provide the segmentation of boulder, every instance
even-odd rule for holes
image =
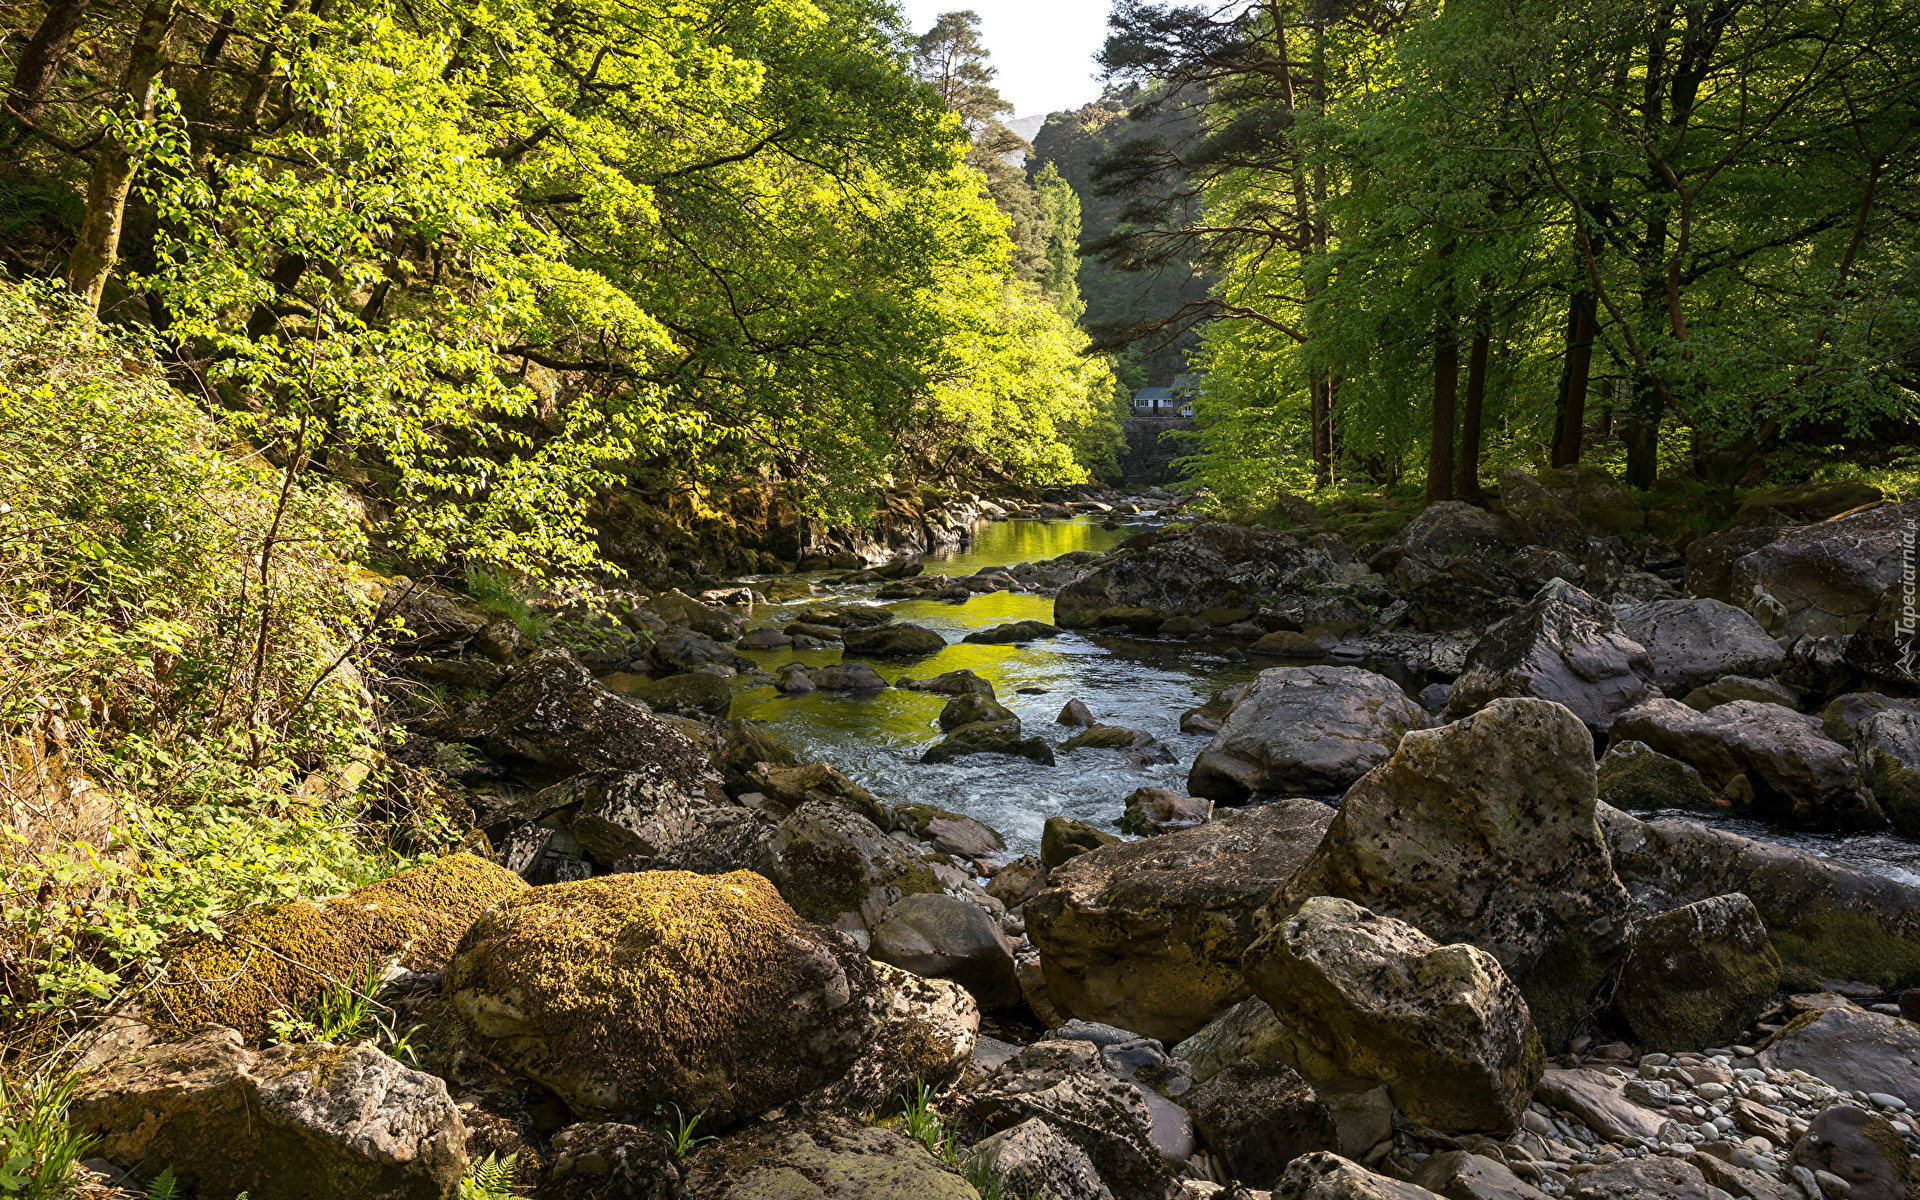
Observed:
[[[1699,1169],[1686,1162],[1663,1156],[1653,1155],[1608,1164],[1576,1177],[1565,1194],[1572,1200],[1732,1200],[1723,1191],[1708,1183]]]
[[[742,650],[769,650],[785,648],[792,645],[793,637],[779,630],[770,628],[763,628],[750,631],[739,640],[737,647]]]
[[[1044,887],[1047,873],[1044,865],[1036,856],[1026,855],[1012,861],[993,874],[987,885],[987,893],[1010,909],[1020,906]]]
[[[1462,549],[1498,553],[1512,550],[1517,545],[1517,533],[1513,523],[1483,509],[1457,500],[1429,504],[1400,531],[1382,554],[1374,556],[1370,563],[1376,570],[1391,570],[1402,557],[1411,557],[1435,565],[1442,564]]]
[[[1883,492],[1876,486],[1856,481],[1834,481],[1792,484],[1747,496],[1731,521],[1735,527],[1763,524],[1782,518],[1795,523],[1823,521],[1883,499]]]
[[[904,676],[897,680],[895,686],[907,690],[920,691],[951,695],[959,695],[975,691],[991,697],[995,694],[992,683],[969,670],[962,669],[944,673],[929,680],[916,681]]]
[[[1614,610],[1626,635],[1646,649],[1658,684],[1670,696],[1679,697],[1729,675],[1765,677],[1782,667],[1786,654],[1751,615],[1730,604],[1708,597],[1616,606]]]
[[[1683,590],[1687,596],[1711,598],[1735,604],[1744,604],[1751,596],[1751,588],[1737,596],[1733,579],[1733,565],[1739,559],[1779,539],[1790,527],[1783,524],[1741,526],[1706,535],[1690,542],[1686,549]]]
[[[1586,551],[1584,543],[1575,551],[1564,553],[1534,546],[1516,552],[1509,561],[1508,568],[1521,588],[1528,593],[1536,592],[1554,579],[1560,579],[1579,585],[1584,575],[1583,561]]]
[[[862,815],[833,802],[813,800],[802,805],[781,821],[770,842],[763,873],[778,887],[781,895],[804,919],[853,931],[868,931],[884,909],[901,895],[942,891],[939,881],[928,865]]]
[[[1204,522],[1185,529],[1167,527],[1130,538],[1094,571],[1062,589],[1056,598],[1054,624],[1070,630],[1106,625],[1150,634],[1172,616],[1194,616],[1215,608],[1253,609],[1255,596],[1277,592],[1281,580],[1304,566],[1329,566],[1325,554],[1286,534],[1259,528]]]
[[[250,1043],[264,1039],[275,1011],[306,1012],[335,979],[350,978],[370,961],[425,973],[443,969],[472,922],[500,900],[528,892],[527,884],[513,872],[470,854],[456,853],[431,860],[382,880],[325,900],[251,907],[222,923],[222,936],[188,935],[169,949],[164,975],[146,996],[146,1019],[158,1027],[187,1029],[210,1023],[233,1027]],[[217,990],[208,988],[207,980],[223,981]]]
[[[1203,824],[1212,817],[1213,801],[1192,797],[1163,788],[1143,787],[1130,794],[1125,801],[1125,810],[1117,825],[1122,832],[1139,836],[1152,836],[1176,832]]]
[[[1568,555],[1585,556],[1588,539],[1588,530],[1567,506],[1529,473],[1519,468],[1507,468],[1500,472],[1498,478],[1502,508],[1524,544]]]
[[[746,776],[748,790],[763,797],[762,807],[778,815],[787,815],[810,802],[828,803],[856,812],[877,824],[892,822],[885,808],[871,793],[853,782],[829,763],[818,762],[792,766],[780,766],[770,760],[754,763]]]
[[[1080,749],[1110,749],[1121,751],[1123,760],[1136,767],[1173,763],[1175,759],[1171,751],[1150,734],[1144,731],[1114,725],[1096,724],[1080,731],[1061,744],[1060,750],[1070,753]]]
[[[817,624],[805,621],[791,622],[783,628],[785,634],[796,639],[804,637],[827,642],[837,642],[841,640],[842,629],[838,626]]]
[[[1327,647],[1318,639],[1303,632],[1280,630],[1265,634],[1248,647],[1249,652],[1265,656],[1288,658],[1317,658],[1327,655]]]
[[[1886,821],[1871,793],[1862,784],[1853,758],[1845,747],[1824,737],[1818,719],[1775,705],[1738,700],[1700,713],[1675,700],[1654,699],[1620,715],[1612,729],[1615,741],[1635,740],[1696,767],[1709,785],[1726,792],[1735,776],[1744,776],[1753,813],[1764,818],[1855,828],[1880,826]]]
[[[706,750],[644,706],[598,688],[591,673],[566,650],[545,649],[535,652],[510,672],[505,683],[474,715],[453,721],[445,740],[478,744],[491,758],[507,764],[522,778],[542,784],[585,771],[613,769],[640,773],[681,788],[690,796],[709,795],[719,799],[721,781]]]
[[[690,671],[704,664],[732,664],[737,658],[732,648],[713,638],[689,628],[675,628],[654,636],[643,665],[663,672]]]
[[[1288,1164],[1305,1153],[1338,1150],[1340,1139],[1332,1117],[1311,1088],[1295,1071],[1283,1065],[1265,1065],[1243,1060],[1229,1065],[1211,1079],[1197,1086],[1182,1099],[1192,1117],[1196,1133],[1212,1158],[1243,1186],[1271,1190]]]
[[[1415,1169],[1411,1181],[1449,1200],[1544,1200],[1545,1194],[1523,1181],[1503,1163],[1479,1154],[1453,1150],[1431,1155]]]
[[[1638,741],[1616,741],[1601,760],[1597,772],[1598,799],[1615,807],[1631,811],[1679,809],[1714,811],[1726,807],[1692,766],[1663,754]]]
[[[392,1200],[440,1200],[454,1194],[468,1165],[465,1127],[441,1079],[409,1069],[366,1043],[350,1047],[282,1044],[257,1053],[246,1048],[238,1030],[210,1025],[184,1042],[148,1047],[110,1062],[79,1080],[67,1117],[73,1131],[97,1139],[90,1151],[119,1166],[155,1172],[167,1166],[201,1196],[246,1193],[261,1200],[304,1200],[317,1195]]]
[[[966,988],[985,1010],[1018,1004],[1021,996],[1013,959],[1013,949],[996,923],[979,904],[941,893],[908,895],[886,908],[872,928],[871,957],[919,976],[950,979]]]
[[[1920,713],[1920,705],[1911,700],[1897,698],[1874,692],[1854,692],[1833,697],[1821,712],[1822,731],[1829,739],[1847,746],[1854,746],[1858,727],[1869,718],[1881,712],[1890,710]]]
[[[684,1168],[685,1196],[718,1200],[977,1200],[975,1189],[916,1140],[883,1126],[866,1124],[842,1113],[818,1112],[757,1125],[733,1137],[707,1143],[692,1154]]]
[[[1091,727],[1098,723],[1084,703],[1076,698],[1068,701],[1057,716],[1055,723],[1067,727]]]
[[[1843,1004],[1809,1012],[1793,1019],[1761,1054],[1760,1065],[1782,1071],[1803,1070],[1842,1092],[1884,1093],[1898,1097],[1911,1107],[1920,1106],[1920,1027],[1904,1019]]]
[[[1005,849],[1004,840],[999,833],[983,823],[965,815],[951,812],[930,805],[913,804],[897,806],[893,809],[895,828],[903,826],[917,838],[930,843],[935,852],[972,858],[987,856]]]
[[[1182,733],[1195,734],[1217,732],[1234,704],[1245,691],[1250,684],[1241,683],[1228,686],[1215,693],[1205,704],[1182,713],[1179,726]],[[1066,713],[1063,709],[1062,723],[1068,723],[1064,719]]]
[[[1346,900],[1321,895],[1307,900],[1247,950],[1241,969],[1253,989],[1296,1034],[1289,1048],[1293,1066],[1310,1079],[1359,1078],[1384,1084],[1401,1112],[1436,1129],[1508,1131],[1514,1128],[1543,1069],[1543,1054],[1525,1001],[1491,954],[1468,944],[1441,946],[1406,922],[1376,915]]]
[[[735,797],[755,791],[757,785],[748,777],[759,763],[767,763],[776,767],[792,767],[798,765],[798,760],[791,750],[773,738],[759,723],[736,719],[729,723],[723,735],[719,761],[726,791]]]
[[[680,1172],[671,1137],[662,1131],[618,1122],[582,1122],[563,1129],[552,1138],[545,1185],[538,1191],[542,1200],[603,1200],[614,1196],[622,1200],[676,1200],[680,1195]]]
[[[1524,607],[1488,630],[1468,653],[1464,672],[1453,683],[1446,709],[1449,719],[1464,718],[1502,697],[1530,697],[1567,706],[1597,735],[1605,735],[1618,714],[1657,694],[1653,668],[1644,649],[1627,635],[1611,608],[1564,581],[1544,586]]]
[[[1058,816],[1047,819],[1043,826],[1040,860],[1048,870],[1056,869],[1070,859],[1107,845],[1119,843],[1122,839],[1102,831],[1084,822]]]
[[[952,980],[924,978],[882,962],[873,963],[877,993],[876,1034],[854,1062],[838,1079],[801,1099],[803,1107],[874,1111],[911,1093],[922,1083],[936,1094],[958,1080],[972,1058],[978,1038],[979,1008],[970,993]]]
[[[923,763],[934,764],[945,763],[974,754],[993,753],[1026,758],[1041,765],[1052,766],[1055,762],[1053,749],[1044,739],[1037,736],[1023,737],[1018,718],[1010,715],[1002,720],[977,722],[955,728],[945,740],[929,748],[920,758]]]
[[[1539,699],[1500,699],[1474,715],[1439,729],[1409,732],[1391,758],[1350,790],[1319,848],[1274,898],[1273,909],[1286,913],[1315,896],[1340,896],[1380,914],[1405,920],[1437,941],[1470,943],[1491,952],[1526,996],[1543,1041],[1557,1050],[1586,1010],[1587,998],[1624,948],[1629,903],[1595,819],[1595,771],[1589,732],[1569,709]]]
[[[982,644],[1002,644],[1032,641],[1059,636],[1064,630],[1058,626],[1035,620],[1024,620],[968,633],[962,640],[967,643]]]
[[[722,1127],[804,1095],[837,1079],[875,1036],[878,991],[869,961],[838,936],[803,921],[765,879],[748,871],[716,876],[654,870],[554,885],[518,894],[489,911],[466,933],[442,984],[474,1047],[490,1062],[551,1089],[581,1116],[633,1123],[649,1120],[658,1106],[672,1104]]]
[[[1826,1172],[1844,1181],[1846,1200],[1908,1200],[1920,1178],[1901,1133],[1886,1118],[1843,1104],[1826,1110],[1810,1121],[1806,1134],[1793,1146],[1793,1165],[1815,1172]]]
[[[1434,1193],[1420,1186],[1373,1173],[1346,1158],[1322,1151],[1301,1156],[1291,1163],[1271,1191],[1271,1200],[1438,1200]]]
[[[1425,729],[1432,723],[1426,714],[1389,679],[1356,667],[1314,666],[1264,670],[1234,703],[1208,747],[1196,759],[1187,780],[1192,795],[1234,804],[1261,794],[1324,794],[1341,792],[1390,755],[1408,730]]]
[[[1169,1165],[1153,1141],[1153,1117],[1140,1088],[1104,1072],[1092,1047],[1076,1051],[1077,1043],[1042,1042],[1020,1051],[969,1096],[971,1113],[989,1136],[1039,1117],[1083,1151],[1117,1200],[1172,1200],[1180,1192]]]
[[[1766,923],[1773,946],[1789,972],[1814,985],[1821,979],[1861,980],[1891,991],[1920,981],[1920,888],[1814,854],[1679,820],[1641,821],[1603,805],[1598,810],[1618,874],[1642,911],[1657,912],[1736,891],[1749,897]]]
[[[950,732],[963,726],[983,722],[1013,721],[1018,729],[1018,718],[1010,710],[999,704],[990,691],[984,693],[970,691],[956,695],[946,703],[939,715],[938,722],[941,729]]]
[[[681,790],[634,773],[611,771],[578,775],[548,790],[562,793],[555,808],[575,803],[581,806],[569,830],[584,851],[602,866],[632,871],[668,867],[710,874],[753,868],[762,855],[763,845],[772,832],[773,822],[761,812],[733,803],[715,804],[705,797],[689,798]]]
[[[727,641],[735,640],[740,636],[744,621],[740,616],[706,604],[674,588],[646,601],[646,607],[663,619],[671,626],[683,626],[706,637]]]
[[[1794,528],[1736,560],[1731,572],[1734,595],[1746,597],[1759,588],[1785,606],[1786,619],[1782,634],[1789,639],[1851,635],[1866,625],[1884,595],[1899,582],[1911,529],[1920,517],[1920,502],[1880,506],[1871,510]]]
[[[1750,700],[1781,705],[1790,708],[1798,708],[1799,697],[1793,690],[1773,680],[1762,680],[1739,675],[1727,675],[1705,686],[1696,688],[1681,697],[1683,703],[1699,711],[1703,711],[1738,700]]]
[[[822,606],[803,609],[796,615],[798,621],[832,628],[847,629],[867,629],[887,624],[894,619],[893,611],[883,606],[854,604],[845,604],[831,607]]]
[[[808,672],[810,680],[816,689],[841,692],[868,692],[884,689],[888,686],[884,679],[866,663],[844,662],[814,669]]]
[[[1606,1075],[1597,1069],[1547,1069],[1535,1090],[1535,1098],[1550,1108],[1572,1113],[1604,1140],[1615,1142],[1634,1142],[1657,1137],[1666,1117],[1629,1099],[1626,1093],[1627,1080]]]
[[[947,643],[937,631],[910,624],[890,624],[884,626],[861,628],[848,627],[843,634],[844,654],[876,658],[905,658],[926,656],[944,649]]]
[[[1920,834],[1920,714],[1906,709],[1889,709],[1868,717],[1859,726],[1853,743],[1856,759],[1867,787],[1871,790],[1880,807],[1898,830],[1910,836]]]
[[[1054,1200],[1113,1200],[1113,1195],[1101,1179],[1085,1152],[1054,1130],[1044,1119],[1036,1117],[980,1140],[971,1150],[971,1162],[1004,1176],[1015,1194],[1050,1197]]]
[[[1145,840],[1102,847],[1049,869],[1047,890],[1027,901],[1024,911],[1028,938],[1040,950],[1049,997],[1064,1015],[1110,1023],[1171,1044],[1196,1033],[1220,1012],[1249,994],[1238,965],[1242,952],[1257,937],[1256,912],[1300,867],[1333,819],[1333,810],[1313,800],[1287,800],[1222,814],[1200,827]]]
[[[1745,895],[1733,893],[1679,907],[1638,924],[1616,985],[1615,1003],[1639,1042],[1651,1051],[1674,1052],[1727,1045],[1768,1006],[1780,982],[1780,961],[1757,909]]]
[[[1283,1063],[1293,1031],[1281,1022],[1267,1003],[1257,996],[1249,996],[1226,1010],[1195,1034],[1172,1047],[1170,1055],[1186,1064],[1194,1083],[1204,1083],[1234,1063],[1245,1060],[1260,1064]]]
[[[613,676],[601,682],[608,689],[644,702],[652,711],[690,717],[726,717],[732,705],[732,687],[726,678],[703,671],[692,671],[656,679],[625,675],[620,686],[613,686]]]

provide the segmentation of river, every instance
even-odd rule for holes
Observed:
[[[787,697],[762,680],[744,677],[736,689],[732,716],[761,722],[805,761],[828,761],[885,801],[929,803],[979,819],[1003,833],[1013,853],[1037,853],[1043,823],[1054,815],[1072,817],[1113,833],[1130,792],[1149,785],[1184,792],[1187,769],[1210,736],[1180,733],[1179,716],[1227,685],[1249,679],[1274,662],[1228,658],[1229,643],[1194,644],[1072,631],[1024,646],[967,644],[957,640],[970,632],[1024,619],[1053,620],[1052,596],[996,592],[975,595],[964,603],[913,600],[886,602],[898,620],[937,630],[951,643],[933,656],[901,662],[870,662],[890,682],[905,674],[919,680],[966,667],[992,682],[1002,703],[1020,716],[1025,732],[1059,743],[1072,733],[1054,721],[1065,702],[1078,697],[1103,722],[1146,730],[1172,750],[1177,763],[1143,768],[1128,767],[1117,751],[1087,749],[1060,755],[1054,768],[999,754],[972,755],[950,764],[922,765],[918,757],[943,737],[936,719],[949,696],[891,688],[866,695],[818,691]],[[1104,551],[1154,523],[1150,518],[1124,518],[1121,529],[1103,529],[1098,520],[1012,520],[982,525],[972,545],[926,557],[926,571],[958,577],[985,568],[1051,559],[1073,551]],[[1920,885],[1920,844],[1896,834],[1830,835],[1783,829],[1748,820],[1726,819],[1719,823],[1744,835],[1805,850]],[[822,595],[807,601],[755,607],[751,626],[783,627],[799,609],[825,602],[871,601],[878,584],[820,588]],[[771,672],[790,660],[820,667],[841,660],[838,648],[740,652]],[[1398,677],[1398,664],[1357,664]],[[1401,686],[1416,695],[1423,680],[1396,678]]]

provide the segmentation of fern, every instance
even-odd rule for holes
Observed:
[[[495,1154],[490,1154],[484,1159],[472,1164],[460,1184],[460,1200],[507,1200],[514,1195],[512,1191],[517,1163],[517,1153],[501,1158]]]
[[[178,1200],[179,1195],[176,1180],[171,1167],[166,1165],[150,1183],[145,1194],[146,1200]]]

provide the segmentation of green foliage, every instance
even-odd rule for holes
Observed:
[[[12,1083],[0,1075],[0,1195],[28,1200],[49,1200],[69,1194],[71,1169],[85,1155],[90,1139],[69,1129],[66,1118],[75,1083],[71,1078],[40,1074]]]
[[[466,592],[481,610],[513,621],[523,637],[534,641],[544,637],[548,631],[548,621],[531,608],[518,589],[502,574],[474,565],[468,565],[465,574]]]
[[[1033,1200],[1028,1190],[1013,1191],[1007,1178],[990,1163],[982,1162],[952,1134],[935,1108],[933,1090],[922,1081],[916,1080],[913,1090],[899,1096],[899,1111],[887,1123],[901,1133],[925,1146],[936,1158],[959,1171],[975,1189],[983,1200]]]
[[[690,1149],[703,1142],[717,1140],[714,1136],[695,1136],[695,1130],[705,1114],[704,1110],[689,1116],[683,1113],[678,1104],[670,1105],[655,1105],[654,1115],[663,1121],[671,1140],[675,1157],[684,1158]],[[665,1112],[668,1107],[672,1108],[672,1119],[668,1119]]]
[[[460,1182],[459,1200],[506,1200],[515,1195],[513,1189],[518,1157],[515,1152],[502,1158],[496,1154],[490,1154],[485,1158],[471,1164]]]
[[[176,1179],[171,1166],[163,1166],[161,1170],[150,1183],[145,1193],[146,1200],[177,1200],[179,1193]]]

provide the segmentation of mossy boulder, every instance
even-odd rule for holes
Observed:
[[[327,988],[363,974],[369,963],[382,967],[390,963],[421,972],[442,969],[473,922],[494,905],[529,888],[516,874],[474,855],[457,852],[333,898],[249,909],[223,924],[219,934],[190,936],[168,955],[164,977],[147,996],[146,1019],[159,1028],[189,1029],[206,1023],[231,1027],[255,1044],[266,1036],[275,1009],[300,1014]]]
[[[1759,912],[1748,897],[1735,893],[1688,904],[1637,925],[1629,954],[1621,968],[1615,1002],[1639,1041],[1650,1050],[1665,1052],[1692,1051],[1729,1044],[1766,1006],[1779,986],[1781,965]]]
[[[1854,739],[1855,754],[1866,783],[1895,827],[1909,836],[1920,834],[1920,715],[1904,709],[1891,709],[1874,714],[1860,724]]]
[[[726,790],[735,797],[757,790],[750,776],[758,764],[767,763],[776,767],[798,766],[797,756],[756,723],[737,719],[728,724],[722,740],[719,762]]]
[[[847,628],[843,636],[844,653],[848,655],[876,658],[897,658],[920,657],[936,653],[946,647],[946,640],[937,631],[910,624],[892,624],[873,628]]]
[[[808,801],[782,820],[771,841],[765,872],[796,911],[809,920],[854,932],[870,929],[887,906],[902,895],[942,891],[939,881],[925,862],[860,814],[832,801]]]
[[[840,1113],[819,1113],[787,1118],[702,1147],[690,1160],[685,1171],[686,1196],[728,1200],[977,1200],[977,1192],[959,1173],[933,1156],[921,1143],[883,1126],[863,1124]]]
[[[1680,809],[1711,811],[1725,807],[1693,766],[1657,752],[1640,742],[1628,741],[1613,745],[1599,764],[1597,778],[1599,799],[1617,808],[1633,811]]]
[[[580,1115],[634,1123],[651,1119],[658,1105],[674,1105],[721,1128],[830,1084],[857,1059],[875,1033],[878,988],[868,961],[841,939],[802,920],[764,877],[748,872],[703,876],[673,871],[648,871],[553,885],[518,894],[475,923],[455,954],[444,984],[475,1048],[496,1065],[552,1089]]]
[[[966,692],[955,696],[943,707],[938,719],[941,730],[950,732],[963,726],[983,722],[1014,721],[1018,730],[1018,719],[1013,712],[999,703],[991,693]]]
[[[1044,823],[1040,858],[1044,866],[1050,870],[1081,854],[1122,841],[1119,837],[1102,831],[1089,824],[1069,818],[1056,816],[1047,819]]]
[[[609,689],[642,701],[657,712],[692,717],[706,716],[725,717],[731,708],[733,691],[728,681],[720,676],[702,671],[693,671],[654,679],[631,675],[610,676],[600,682]]]

